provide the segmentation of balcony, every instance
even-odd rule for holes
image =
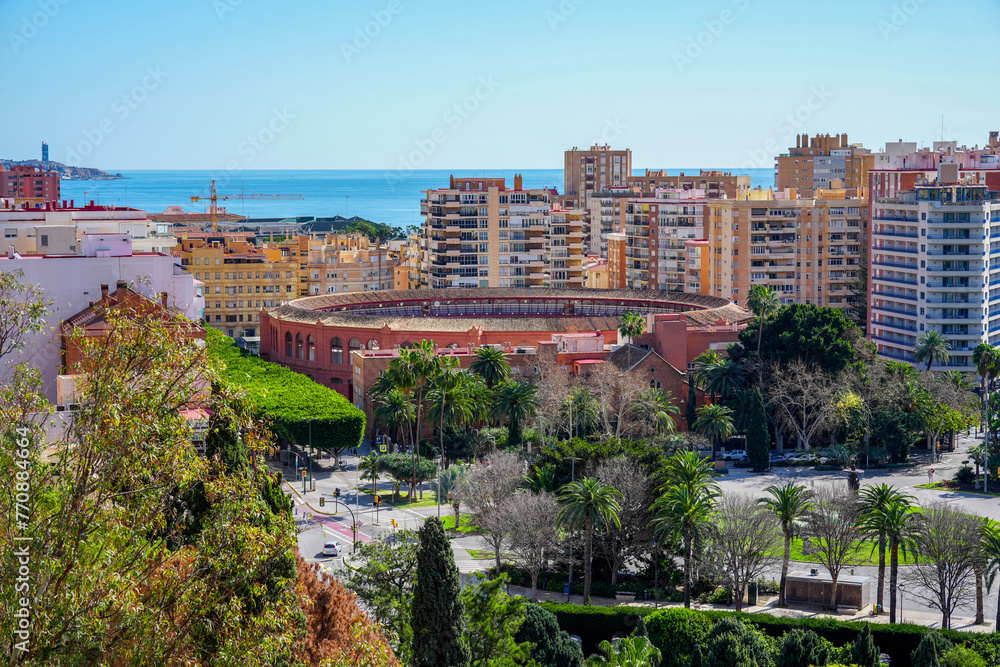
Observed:
[[[916,224],[918,221],[916,217],[908,217],[896,216],[889,214],[878,214],[877,212],[873,214],[872,219],[873,223],[881,221],[903,222],[912,224]]]
[[[900,340],[895,338],[882,336],[872,335],[870,340],[886,343],[893,344],[893,345],[911,348],[914,346],[914,342],[907,342],[904,340]]]
[[[918,238],[918,234],[914,233],[888,232],[884,231],[876,231],[872,233],[876,236],[895,238]]]
[[[903,300],[915,302],[917,301],[917,297],[913,294],[912,296],[908,295],[897,294],[886,292],[873,292],[873,296],[883,299]]]
[[[916,333],[917,329],[915,324],[911,326],[901,323],[893,324],[882,321],[874,322],[872,323],[879,328],[890,328],[899,331]]]
[[[873,252],[886,253],[905,253],[914,255],[918,253],[918,248],[912,248],[890,247],[882,246],[873,247]],[[843,252],[835,252],[831,247],[830,254],[843,254]]]
[[[907,285],[917,285],[917,279],[909,280],[901,278],[883,277],[872,277],[873,283],[884,282]]]
[[[890,307],[883,304],[879,306],[872,306],[872,310],[891,313],[901,314],[910,317],[917,317],[917,313],[916,310],[910,310]]]
[[[893,262],[885,260],[880,260],[876,261],[872,261],[870,265],[881,267],[890,267],[898,269],[902,269],[912,271],[917,271],[919,266],[915,263],[911,263]]]

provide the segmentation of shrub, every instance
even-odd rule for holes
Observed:
[[[703,663],[705,667],[769,667],[771,663],[769,645],[760,632],[734,617],[728,617],[720,620],[712,629],[708,635]]]
[[[799,667],[803,665],[825,665],[829,656],[829,651],[827,646],[819,636],[813,631],[796,628],[785,634],[776,662],[774,667]]]
[[[942,667],[987,667],[986,661],[974,651],[968,648],[956,646],[946,653],[941,663]]]
[[[590,655],[598,651],[600,640],[611,640],[616,636],[625,636],[633,633],[637,626],[639,615],[649,615],[653,609],[632,607],[601,607],[547,602],[538,605],[555,615],[560,628],[568,633],[581,637],[584,654]]]
[[[568,633],[561,631],[555,615],[535,604],[527,604],[525,608],[525,618],[514,639],[517,643],[530,642],[535,645],[530,654],[531,659],[541,667],[577,667],[583,663],[583,655],[579,646],[569,638]]]
[[[929,631],[922,637],[917,649],[913,652],[911,661],[912,667],[941,667],[944,656],[953,648],[953,643],[938,632],[934,631]]]
[[[646,617],[644,621],[648,635],[653,643],[662,653],[662,667],[687,667],[695,647],[701,644],[710,631],[712,624],[702,612],[681,607],[658,610]]]
[[[871,637],[871,626],[866,623],[864,629],[852,644],[850,654],[852,664],[856,664],[860,667],[879,667],[880,663],[880,652]]]
[[[964,485],[970,485],[974,483],[976,477],[974,469],[968,465],[964,465],[959,468],[954,477],[955,481]]]
[[[244,390],[257,415],[268,423],[273,433],[279,438],[302,445],[310,443],[310,433],[313,446],[337,453],[360,444],[365,428],[365,414],[342,395],[313,381],[305,376],[242,351],[231,340],[213,329],[207,328],[208,356],[224,363],[226,369],[219,371],[225,381]]]

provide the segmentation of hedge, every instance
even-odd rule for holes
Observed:
[[[581,637],[586,656],[595,653],[600,642],[604,640],[611,641],[616,634],[627,635],[635,629],[640,616],[646,616],[657,611],[650,607],[600,607],[550,602],[542,602],[541,606],[556,616],[561,630]],[[852,642],[866,625],[864,621],[840,621],[828,618],[799,618],[714,610],[700,612],[713,622],[728,616],[738,616],[742,621],[754,624],[767,635],[778,638],[794,627],[811,630],[838,647]],[[907,665],[922,636],[933,628],[919,625],[871,623],[870,627],[873,640],[882,652],[890,656],[893,665]],[[993,636],[949,630],[935,630],[956,644],[995,643],[1000,641],[1000,637],[991,640],[983,638]]]
[[[221,361],[226,367],[220,371],[224,380],[244,390],[259,417],[267,421],[274,434],[280,438],[301,445],[310,443],[310,427],[312,446],[337,452],[360,445],[365,429],[365,414],[338,393],[317,383],[305,376],[242,351],[228,337],[208,327],[208,353],[211,358]]]

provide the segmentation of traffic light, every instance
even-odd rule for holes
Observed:
[[[351,527],[352,534],[357,532],[357,528],[356,526],[352,524]]]
[[[319,500],[319,503],[320,507],[324,507],[325,505],[325,498],[324,498],[321,496]]]
[[[377,506],[381,504],[381,497],[376,495],[374,498],[374,504]]]
[[[339,488],[335,488],[334,493],[333,492],[334,497],[338,497],[339,499],[340,494],[340,490]]]
[[[398,526],[397,522],[395,519],[391,519],[391,526],[392,524],[393,528],[397,528]]]

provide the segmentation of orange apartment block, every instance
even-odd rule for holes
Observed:
[[[647,170],[644,175],[634,175],[628,178],[628,185],[638,187],[642,193],[654,193],[657,189],[694,190],[704,190],[706,198],[736,198],[751,188],[751,180],[749,175],[735,175],[730,172],[700,170],[698,174],[686,174],[682,172],[678,175],[669,176],[665,170]]]
[[[793,188],[803,197],[812,197],[817,190],[840,187],[847,189],[849,194],[856,195],[857,188],[866,188],[868,184],[868,170],[874,166],[875,154],[858,144],[850,145],[847,133],[836,135],[817,135],[811,138],[807,134],[796,135],[796,146],[789,148],[788,153],[775,156],[775,190]]]

